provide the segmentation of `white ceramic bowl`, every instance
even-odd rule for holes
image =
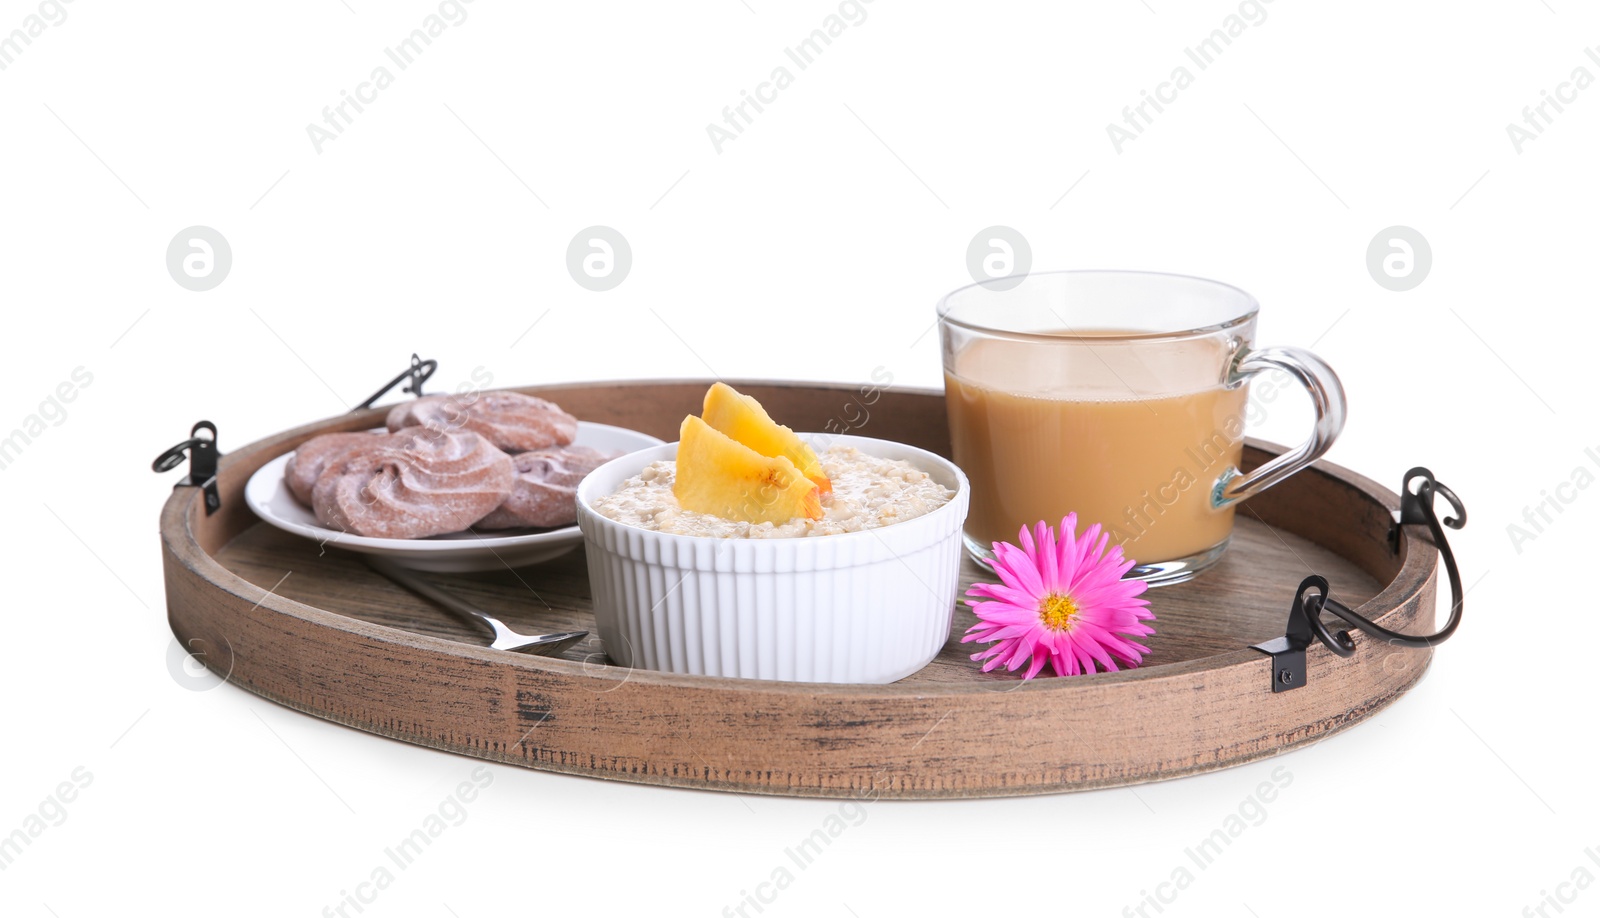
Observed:
[[[592,501],[615,490],[651,462],[676,458],[677,443],[644,449],[609,462],[588,475],[577,489],[578,524],[583,534],[598,630],[609,657],[618,665],[685,674],[823,683],[889,683],[919,670],[937,655],[949,637],[963,552],[961,533],[969,502],[968,480],[951,461],[912,446],[863,437],[802,434],[809,441],[850,444],[870,455],[907,461],[955,492],[951,500],[928,514],[867,531],[795,538],[745,539],[666,534],[621,524],[595,512]]]

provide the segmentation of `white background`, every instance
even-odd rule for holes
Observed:
[[[440,390],[485,367],[499,386],[616,377],[711,376],[865,381],[881,366],[906,386],[939,383],[933,301],[967,278],[965,248],[979,228],[1004,223],[1030,239],[1035,268],[1149,268],[1212,276],[1247,288],[1262,300],[1261,342],[1311,345],[1340,370],[1351,401],[1350,424],[1329,458],[1394,487],[1406,467],[1425,463],[1467,500],[1472,521],[1455,539],[1471,589],[1465,624],[1418,687],[1367,725],[1277,760],[1138,789],[983,802],[877,803],[765,911],[766,915],[1125,914],[1280,766],[1293,782],[1165,915],[1307,916],[1414,907],[1441,914],[1520,915],[1583,868],[1600,877],[1591,749],[1594,550],[1600,488],[1588,488],[1520,552],[1506,529],[1600,450],[1594,400],[1597,87],[1586,90],[1518,153],[1505,127],[1590,60],[1600,17],[1573,0],[1414,4],[1278,1],[1119,155],[1105,130],[1237,7],[1227,2],[942,3],[878,0],[720,154],[705,132],[837,6],[757,0],[662,4],[531,4],[480,0],[319,154],[305,132],[437,4],[315,0],[265,4],[76,2],[0,73],[0,294],[5,326],[0,433],[20,424],[79,366],[93,376],[60,418],[0,472],[7,530],[0,835],[19,827],[81,765],[93,781],[0,875],[0,911],[74,918],[149,904],[242,914],[315,916],[337,903],[479,763],[321,723],[230,687],[192,692],[170,673],[156,518],[173,479],[151,475],[148,461],[202,416],[219,422],[224,451],[356,403],[418,350],[441,361]],[[658,789],[491,766],[492,784],[367,914],[469,917],[528,911],[724,915],[840,804]],[[564,268],[568,240],[594,223],[616,227],[632,243],[632,273],[609,293],[582,290]],[[1432,243],[1432,273],[1409,293],[1383,290],[1365,269],[1368,241],[1395,223],[1415,227]],[[210,292],[183,290],[164,268],[168,241],[198,223],[231,241],[232,272]],[[1299,440],[1304,403],[1273,412],[1261,435]],[[37,3],[3,0],[0,34],[22,25]],[[1600,889],[1566,886],[1571,911],[1600,910]]]

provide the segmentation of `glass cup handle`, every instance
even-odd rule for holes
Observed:
[[[1323,360],[1307,350],[1294,347],[1269,347],[1244,353],[1236,363],[1229,379],[1229,385],[1241,383],[1264,371],[1278,369],[1287,372],[1307,390],[1311,397],[1317,421],[1310,438],[1296,448],[1280,455],[1246,475],[1232,468],[1218,482],[1213,493],[1214,506],[1223,507],[1248,498],[1279,483],[1312,463],[1329,449],[1344,426],[1347,408],[1345,395],[1337,375]]]

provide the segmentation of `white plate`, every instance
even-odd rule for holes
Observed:
[[[563,555],[582,544],[583,536],[577,525],[545,530],[484,533],[459,532],[418,539],[367,538],[320,525],[313,513],[293,496],[284,479],[284,469],[293,453],[269,461],[252,476],[245,488],[246,503],[259,518],[275,527],[329,546],[383,557],[410,569],[439,572],[465,572],[497,570],[542,562]],[[605,451],[630,452],[663,444],[662,440],[636,431],[609,425],[580,421],[574,444]]]

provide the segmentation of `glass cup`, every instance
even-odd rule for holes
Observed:
[[[1248,293],[1220,282],[1171,274],[1113,271],[1063,271],[993,279],[959,289],[942,298],[938,307],[953,458],[971,480],[971,504],[963,535],[970,554],[988,558],[992,542],[1017,540],[1020,528],[1043,520],[1053,525],[1074,511],[1081,529],[1098,522],[1138,565],[1127,574],[1157,584],[1185,581],[1217,561],[1227,549],[1237,503],[1286,479],[1325,453],[1343,427],[1347,404],[1337,376],[1318,356],[1297,347],[1254,348],[1258,304]],[[1310,439],[1247,474],[1240,473],[1249,380],[1268,370],[1283,370],[1310,393],[1317,416]]]

